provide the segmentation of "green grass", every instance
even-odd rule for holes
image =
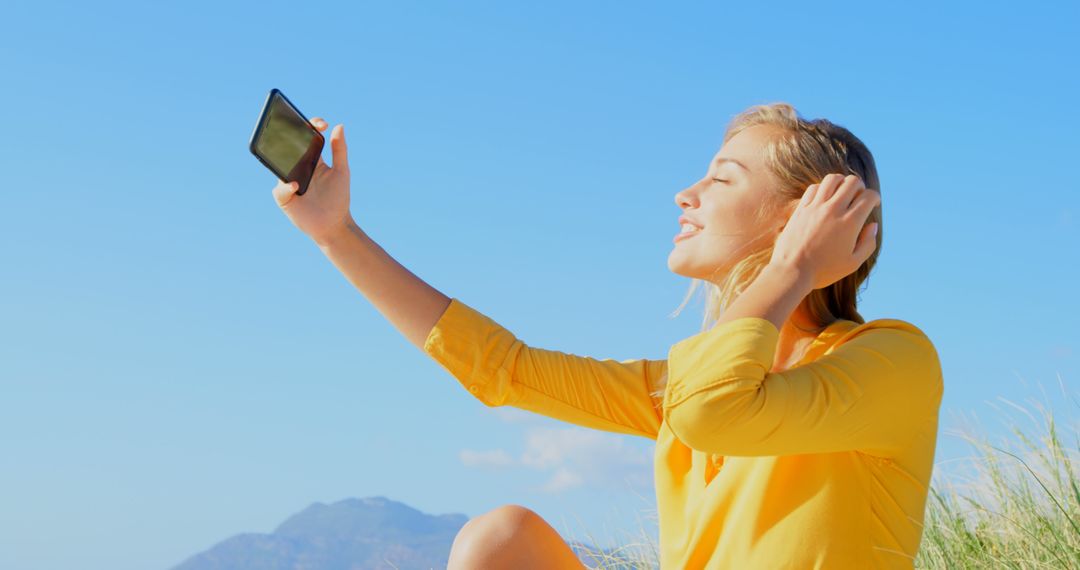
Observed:
[[[914,567],[922,569],[1000,568],[1037,569],[1080,568],[1080,486],[1076,468],[1080,450],[1075,423],[1059,425],[1050,406],[1034,401],[1028,408],[999,397],[1008,409],[990,404],[1000,412],[1011,435],[998,442],[992,442],[983,429],[943,430],[938,437],[958,436],[972,447],[974,454],[955,461],[946,477],[940,462],[935,467],[925,515],[923,537]],[[658,547],[642,526],[640,536],[627,540],[622,551],[609,554],[592,550],[580,556],[589,567],[607,570],[658,569]],[[1007,415],[1009,411],[1019,412],[1034,426],[1024,430],[1016,419]],[[1063,430],[1071,433],[1071,443],[1063,444],[1060,434]],[[1078,404],[1061,385],[1064,402]],[[656,511],[642,511],[654,521]]]

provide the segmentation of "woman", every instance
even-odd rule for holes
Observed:
[[[586,427],[655,439],[654,465],[662,568],[758,569],[789,568],[913,568],[932,469],[943,380],[937,353],[929,338],[913,324],[893,318],[865,322],[856,309],[858,287],[868,276],[879,252],[881,215],[878,179],[873,156],[850,131],[824,120],[803,120],[789,104],[757,105],[734,117],[704,177],[675,195],[681,228],[668,259],[669,269],[709,288],[703,331],[671,346],[666,360],[602,360],[532,347],[461,300],[445,296],[405,269],[361,231],[349,213],[349,173],[342,125],[331,132],[333,168],[320,161],[310,193],[296,197],[294,185],[279,183],[272,193],[285,213],[410,341],[445,367],[472,395],[488,406],[510,405]],[[474,518],[461,529],[451,549],[449,568],[584,568],[555,530],[530,509],[510,504]],[[312,123],[322,131],[327,124],[317,117]]]

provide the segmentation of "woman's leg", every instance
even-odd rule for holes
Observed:
[[[505,505],[469,520],[458,533],[451,548],[447,570],[500,570],[504,569],[525,570],[533,569],[556,570],[587,570],[557,532],[541,517],[530,509],[516,505]]]

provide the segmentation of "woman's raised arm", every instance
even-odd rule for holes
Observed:
[[[414,345],[423,350],[424,342],[435,323],[450,305],[450,298],[434,288],[403,266],[361,230],[350,218],[348,225],[335,234],[328,236],[318,245],[323,252],[340,271],[376,308],[388,320]]]
[[[280,181],[273,191],[275,201],[292,222],[312,239],[344,276],[413,344],[444,366],[474,396],[488,406],[509,405],[586,427],[655,439],[661,420],[658,398],[650,396],[658,377],[666,371],[666,360],[625,360],[599,359],[530,347],[494,321],[456,299],[449,298],[406,269],[361,230],[349,212],[349,170],[343,126],[337,124],[330,137],[334,166],[330,167],[320,158],[307,192],[302,196],[296,195],[296,184]],[[322,132],[328,125],[317,116],[310,123]]]
[[[296,183],[278,182],[272,193],[278,205],[294,225],[311,238],[338,269],[408,340],[421,349],[430,330],[449,304],[450,299],[406,269],[361,230],[354,220],[349,209],[350,195],[350,176],[343,124],[333,128],[330,138],[333,166],[329,166],[320,158],[307,192],[301,196],[296,195]],[[320,131],[327,129],[327,123],[319,117],[312,117],[311,124]]]

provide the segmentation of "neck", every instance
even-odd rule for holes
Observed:
[[[772,370],[777,371],[785,370],[793,366],[802,359],[809,346],[819,333],[812,330],[818,325],[811,318],[804,304],[800,304],[795,310],[779,331],[779,337]],[[810,329],[810,332],[802,329]]]

